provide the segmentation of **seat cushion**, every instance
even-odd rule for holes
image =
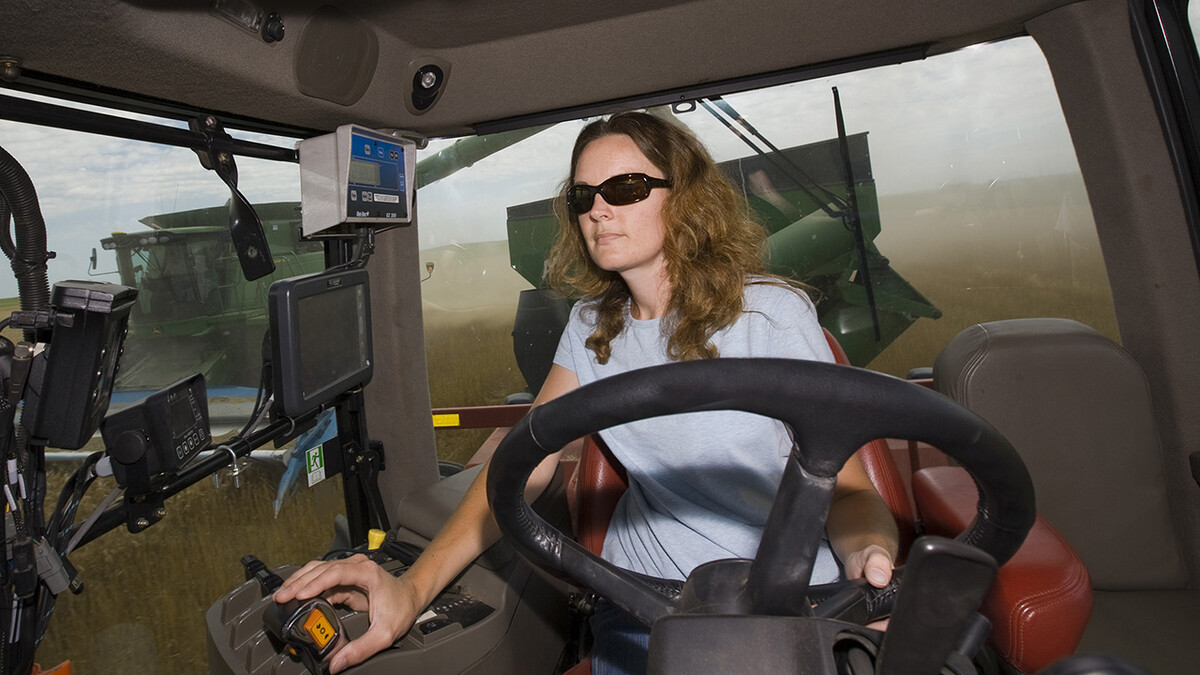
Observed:
[[[994,624],[990,642],[1001,657],[1022,672],[1034,672],[1073,652],[1087,623],[1092,604],[1092,595],[1088,573],[1080,558],[1046,520],[1039,516],[1021,548],[999,571],[980,611]],[[976,514],[978,491],[972,478],[962,468],[946,466],[924,469],[916,473],[913,480],[914,496],[927,533],[954,538],[967,528]]]
[[[628,479],[624,468],[612,454],[598,434],[592,434],[584,439],[577,475],[578,489],[576,512],[576,538],[586,549],[597,556],[601,555],[609,523],[618,501],[628,487]]]

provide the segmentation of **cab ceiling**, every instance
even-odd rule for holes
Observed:
[[[15,60],[22,73],[11,87],[36,86],[45,81],[70,84],[320,132],[351,121],[379,128],[410,129],[430,136],[463,134],[486,122],[636,98],[656,92],[697,87],[915,46],[946,49],[1023,32],[1025,22],[1068,0],[1014,0],[1006,2],[943,0],[916,2],[836,0],[822,2],[698,0],[517,0],[371,0],[332,7],[304,0],[257,3],[262,10],[279,13],[285,27],[284,39],[271,43],[216,13],[213,5],[240,6],[247,0],[81,0],[52,8],[39,0],[8,0],[0,5],[0,57]],[[418,70],[431,63],[443,67],[445,81],[432,105],[423,111],[412,108],[413,79]]]

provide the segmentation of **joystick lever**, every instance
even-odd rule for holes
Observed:
[[[914,543],[905,568],[904,582],[898,591],[887,631],[880,648],[876,673],[880,675],[900,675],[906,673],[937,673],[968,630],[972,627],[979,608],[993,581],[997,568],[995,560],[982,550],[959,541],[926,535]]]
[[[273,602],[268,603],[263,614],[264,626],[268,634],[284,644],[288,653],[298,658],[312,675],[323,675],[328,672],[324,660],[346,642],[344,629],[336,612],[328,602],[319,596],[303,600],[294,599],[282,604]],[[256,556],[248,555],[241,559],[248,579],[257,579],[266,597],[282,586],[282,578],[270,571]]]

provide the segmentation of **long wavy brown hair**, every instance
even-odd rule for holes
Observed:
[[[752,220],[747,202],[719,170],[705,147],[690,131],[675,123],[647,113],[632,112],[589,123],[578,135],[571,158],[570,173],[554,202],[560,228],[547,260],[546,281],[570,295],[581,295],[595,301],[596,327],[585,343],[604,364],[611,354],[610,341],[624,329],[625,311],[631,293],[619,274],[599,268],[590,257],[578,221],[566,208],[565,193],[575,182],[575,171],[581,152],[591,142],[609,135],[627,135],[672,184],[662,208],[665,231],[664,251],[671,294],[663,329],[669,334],[667,352],[672,360],[693,360],[720,356],[709,340],[718,331],[733,324],[743,311],[743,287],[750,275],[764,274],[765,229]]]

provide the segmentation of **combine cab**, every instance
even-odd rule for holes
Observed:
[[[256,205],[277,267],[272,275],[249,282],[244,279],[228,231],[228,210],[223,206],[146,217],[140,221],[152,229],[128,233],[115,233],[101,241],[103,249],[115,252],[120,283],[140,290],[131,315],[128,341],[117,386],[122,389],[158,389],[196,371],[203,373],[212,386],[257,386],[261,365],[262,341],[267,321],[266,295],[272,281],[325,268],[322,243],[301,241],[299,205],[293,201]]]

